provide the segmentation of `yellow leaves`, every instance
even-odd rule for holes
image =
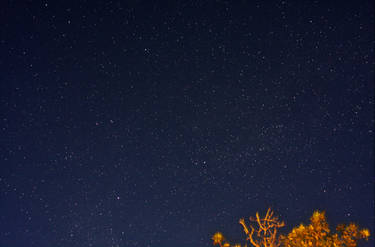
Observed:
[[[301,232],[305,231],[305,226],[302,224],[300,224],[296,230],[299,232]]]
[[[370,235],[370,233],[369,229],[362,229],[360,232],[361,237],[366,239],[367,240]]]
[[[212,237],[211,239],[213,240],[213,245],[219,245],[221,247],[241,247],[241,244],[235,244],[231,246],[229,242],[226,242],[224,237],[222,233],[220,232],[216,232]]]
[[[338,225],[336,229],[338,233],[331,234],[324,212],[319,211],[315,211],[310,219],[310,223],[307,227],[302,224],[295,228],[286,236],[281,236],[284,246],[289,247],[289,246],[298,247],[357,247],[357,241],[361,239],[367,239],[370,234],[370,232],[366,229],[359,230],[358,226],[353,223],[346,225]]]
[[[314,211],[312,216],[312,220],[315,219],[321,219],[323,218],[324,220],[325,216],[325,212],[323,210],[322,212],[317,210],[315,211]]]
[[[222,233],[218,232],[217,232],[212,236],[213,244],[214,245],[219,244],[220,246],[223,241],[224,241],[224,237]]]
[[[321,224],[322,222],[326,222],[325,212],[323,211],[314,211],[314,212],[311,218],[310,219],[310,220],[313,225],[317,224]]]
[[[345,225],[346,224],[337,225],[335,233],[331,233],[324,211],[315,211],[310,218],[310,224],[307,225],[301,224],[294,228],[293,228],[291,232],[285,236],[283,235],[277,236],[278,228],[285,226],[284,222],[280,222],[277,217],[273,216],[273,213],[269,208],[265,216],[266,217],[261,217],[257,211],[256,217],[250,217],[250,225],[246,224],[243,218],[238,221],[242,226],[247,238],[250,247],[357,247],[357,242],[362,239],[368,239],[370,235],[369,229],[360,229],[358,225],[352,223]],[[240,244],[231,245],[225,241],[223,236],[220,232],[216,232],[212,238],[214,242],[214,245],[218,244],[222,247],[241,247]]]

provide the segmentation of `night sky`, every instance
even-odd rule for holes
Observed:
[[[307,222],[315,209],[325,210],[331,226],[352,221],[370,229],[373,238],[362,246],[374,246],[374,27],[374,7],[372,1],[94,1],[3,1],[0,6],[0,247],[173,247],[198,247],[211,246],[210,236],[220,230],[233,242],[245,238],[237,219],[266,211],[269,206],[286,222],[285,233],[301,222]]]

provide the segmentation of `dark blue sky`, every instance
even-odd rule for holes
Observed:
[[[372,1],[172,1],[5,1],[0,6],[0,246],[21,247],[125,247],[129,246],[172,247],[202,247],[211,245],[210,237],[218,229],[234,241],[245,237],[237,219],[263,212],[270,206],[286,221],[285,233],[300,222],[306,222],[315,209],[326,210],[330,224],[356,222],[374,232],[374,69],[374,7]],[[374,246],[373,238],[363,246]]]

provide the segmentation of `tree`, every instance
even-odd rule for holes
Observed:
[[[216,232],[213,236],[212,238],[213,242],[214,245],[218,245],[217,244],[221,247],[230,247],[231,245],[227,242],[226,242],[224,237],[221,232]],[[235,247],[241,247],[241,245],[239,244],[236,244],[231,246]]]
[[[259,247],[276,247],[280,246],[280,242],[277,235],[278,229],[284,226],[284,222],[279,221],[278,217],[272,215],[275,213],[269,208],[264,218],[260,217],[258,212],[256,213],[256,217],[249,217],[250,223],[248,228],[243,218],[238,221],[242,226],[245,233],[247,237],[246,240],[250,242],[250,246]],[[217,232],[212,238],[214,241],[214,245],[218,244],[222,247],[224,247],[226,243],[228,247],[231,246],[238,247],[242,246],[239,244],[231,245],[227,242],[222,245],[222,241],[224,241],[224,237],[221,233]],[[244,246],[247,247],[247,245]]]
[[[360,229],[357,224],[351,223],[347,225],[342,224],[338,225],[336,229],[336,233],[331,232],[325,216],[325,212],[315,211],[310,219],[310,224],[306,226],[302,224],[292,230],[289,234],[285,236],[281,236],[281,241],[285,247],[356,247],[358,240],[363,239],[367,240],[370,234],[368,229]]]
[[[347,224],[341,224],[336,227],[336,232],[331,232],[324,211],[315,211],[310,219],[310,224],[306,226],[301,224],[297,227],[293,228],[289,234],[278,236],[278,229],[284,226],[284,222],[279,221],[278,217],[274,216],[272,210],[270,208],[262,219],[257,211],[256,217],[249,217],[250,223],[248,227],[243,219],[238,220],[247,236],[246,241],[248,241],[250,247],[334,247],[356,247],[359,240],[363,239],[368,240],[370,233],[368,229],[360,229],[359,226],[353,223]],[[218,232],[212,236],[213,245],[218,245],[221,247],[241,247],[240,244],[231,245],[228,241],[226,241],[222,233]],[[244,247],[248,246],[246,243]]]

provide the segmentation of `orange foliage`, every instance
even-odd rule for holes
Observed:
[[[278,217],[273,216],[273,211],[270,208],[262,219],[257,212],[255,217],[249,217],[250,222],[249,226],[247,226],[244,219],[240,219],[239,222],[242,226],[247,238],[250,247],[333,247],[357,247],[357,242],[362,239],[367,240],[370,235],[369,229],[360,229],[358,225],[351,223],[347,225],[341,224],[337,226],[335,233],[332,233],[330,229],[325,216],[325,212],[317,211],[314,212],[310,219],[310,224],[306,226],[301,224],[297,227],[293,228],[291,232],[285,236],[282,235],[278,236],[278,229],[284,226],[284,222],[279,221]],[[232,245],[226,241],[222,233],[218,232],[212,236],[213,244],[222,247],[241,247],[240,243]],[[248,246],[246,243],[244,247]]]
[[[286,236],[281,236],[282,242],[285,247],[356,247],[358,240],[363,239],[368,239],[370,234],[368,229],[360,229],[356,224],[352,223],[348,225],[339,225],[336,229],[337,233],[332,233],[326,220],[325,213],[319,211],[315,211],[310,219],[310,224],[306,226],[302,224],[300,226],[296,227]]]

